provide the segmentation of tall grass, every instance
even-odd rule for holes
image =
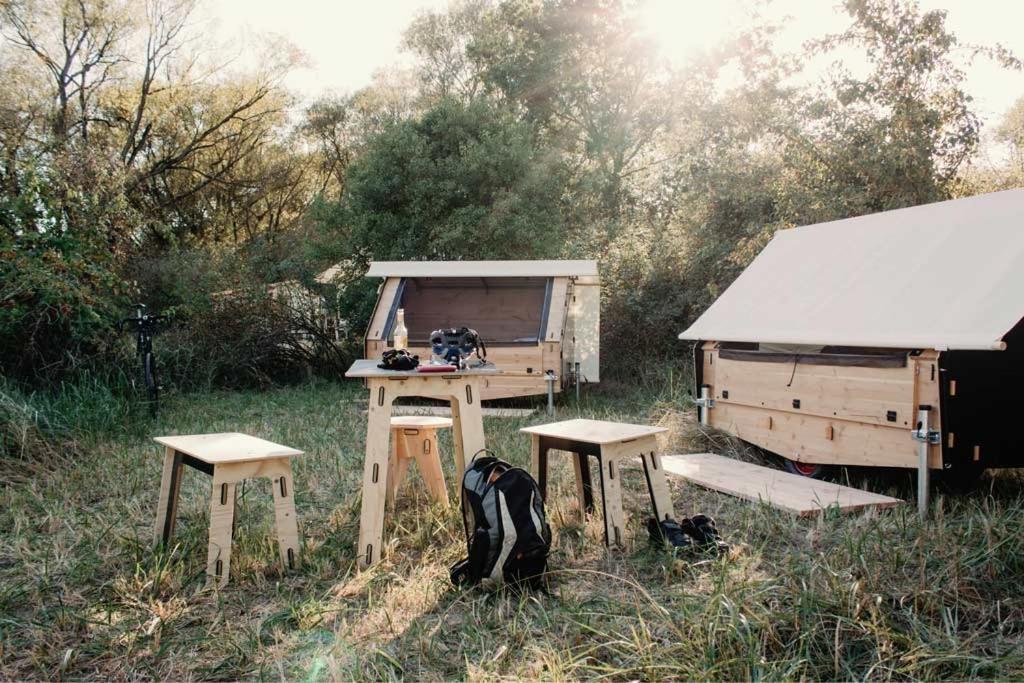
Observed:
[[[608,554],[601,544],[601,519],[580,520],[572,496],[571,467],[557,455],[547,510],[556,534],[549,591],[523,594],[452,589],[447,568],[466,552],[458,511],[431,504],[414,473],[386,522],[384,559],[369,571],[357,572],[354,545],[358,528],[366,397],[359,385],[322,383],[263,393],[208,393],[172,396],[160,420],[142,430],[116,428],[90,442],[87,456],[0,489],[0,678],[131,678],[474,679],[855,679],[1020,678],[1024,673],[1024,603],[1019,596],[1024,569],[1024,500],[1014,473],[986,478],[983,487],[964,497],[934,496],[933,519],[922,524],[910,504],[885,512],[803,519],[676,481],[672,484],[676,516],[711,513],[735,549],[726,559],[672,554],[648,548],[645,531],[646,495],[641,473],[624,471],[627,548]],[[231,582],[223,592],[203,588],[210,479],[191,471],[184,480],[176,543],[164,553],[150,548],[161,461],[150,435],[240,430],[303,449],[296,463],[296,496],[303,539],[302,568],[285,574],[278,568],[267,484],[248,482],[240,493]],[[563,398],[557,418],[582,415],[668,425],[666,452],[708,447],[685,406],[685,384],[665,379],[660,385],[589,388],[577,407],[571,395]],[[548,419],[541,413],[531,417],[486,419],[487,445],[517,464],[529,462],[528,443],[518,429]],[[914,495],[903,477],[856,477],[850,481],[907,499]],[[758,456],[716,436],[717,449],[742,457]],[[444,457],[450,488],[455,491],[451,457]],[[450,436],[440,446],[450,454]]]

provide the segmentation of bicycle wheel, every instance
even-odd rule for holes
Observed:
[[[145,355],[144,364],[146,392],[151,416],[156,417],[158,409],[159,389],[157,378],[157,370],[155,356],[150,352]]]

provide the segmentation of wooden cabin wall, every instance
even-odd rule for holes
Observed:
[[[908,467],[917,467],[917,443],[910,438],[919,403],[933,405],[933,429],[940,426],[937,352],[930,350],[917,355],[908,354],[905,368],[816,365],[787,362],[755,362],[722,358],[715,342],[705,342],[702,349],[702,383],[710,385],[715,407],[708,412],[710,425],[789,459],[808,463]],[[930,467],[942,467],[941,446],[932,446]]]
[[[569,322],[566,327],[567,340],[564,345],[567,370],[572,370],[571,363],[579,362],[582,381],[589,382],[600,382],[600,288],[599,279],[595,277],[580,277],[574,281],[569,310]]]

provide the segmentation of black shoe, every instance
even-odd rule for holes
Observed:
[[[688,548],[692,546],[693,542],[683,531],[679,524],[669,518],[659,523],[655,518],[648,518],[647,527],[652,545],[664,547],[666,545],[677,548]]]
[[[720,554],[728,553],[730,547],[721,537],[717,530],[714,519],[706,515],[699,514],[689,519],[684,519],[681,525],[682,531],[692,537],[701,550],[713,550]]]

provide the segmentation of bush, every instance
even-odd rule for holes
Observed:
[[[295,382],[312,376],[340,377],[351,361],[351,356],[334,342],[334,334],[325,328],[318,310],[273,296],[267,289],[258,287],[219,296],[208,308],[196,310],[175,320],[155,343],[161,382],[182,390],[205,389],[212,387],[243,388],[248,387],[265,388],[278,383]]]

